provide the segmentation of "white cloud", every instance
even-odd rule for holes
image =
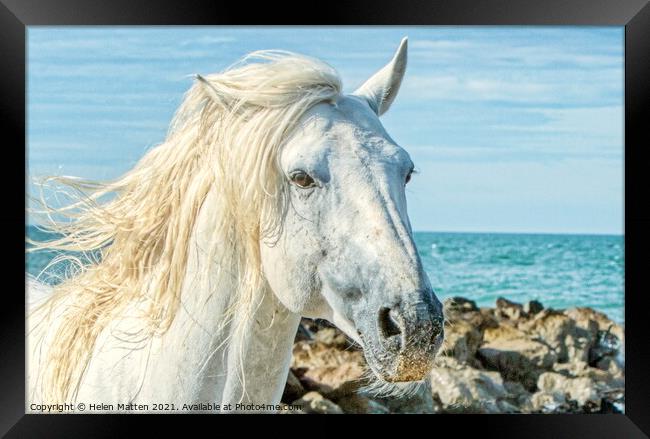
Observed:
[[[612,45],[600,47],[599,53],[587,52],[584,47],[567,44],[550,43],[546,41],[520,43],[518,40],[510,41],[485,41],[477,37],[461,40],[415,40],[410,45],[412,52],[411,59],[428,60],[435,60],[451,58],[465,59],[473,65],[505,65],[523,67],[541,67],[548,66],[557,68],[562,65],[583,68],[621,67],[623,62],[622,41],[620,46]]]
[[[447,50],[451,50],[466,49],[474,46],[474,44],[468,41],[464,41],[444,40],[415,40],[409,41],[409,48],[414,49]]]
[[[514,102],[547,101],[553,99],[553,87],[549,84],[530,82],[517,82],[493,79],[484,79],[476,77],[465,77],[449,75],[432,75],[417,74],[409,76],[402,85],[400,98],[404,98],[416,100],[423,100],[440,99],[456,101],[510,101]]]
[[[560,158],[564,154],[579,154],[586,157],[592,156],[597,157],[604,155],[622,157],[624,145],[624,112],[622,106],[607,106],[603,107],[573,108],[547,108],[525,109],[524,112],[535,113],[544,116],[546,120],[541,123],[512,125],[507,123],[493,125],[489,128],[503,132],[519,133],[521,137],[521,145],[527,145],[531,149],[549,154],[554,153]]]
[[[238,40],[233,36],[201,36],[203,37],[194,38],[185,40],[180,43],[181,46],[192,46],[197,44],[202,45],[218,45],[226,43],[232,43]]]

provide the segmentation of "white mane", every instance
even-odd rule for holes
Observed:
[[[253,53],[224,72],[200,77],[187,93],[172,122],[165,142],[149,151],[133,169],[115,181],[101,184],[65,177],[48,179],[77,190],[74,203],[62,208],[43,207],[40,213],[46,215],[47,229],[63,234],[60,239],[36,243],[30,251],[49,250],[100,253],[99,261],[80,265],[76,273],[54,286],[52,296],[31,312],[32,328],[48,327],[53,312],[63,304],[73,304],[49,331],[51,339],[38,379],[43,400],[49,402],[65,402],[75,397],[97,339],[104,328],[130,304],[139,303],[143,311],[138,338],[164,333],[175,317],[186,272],[188,247],[198,213],[209,191],[216,187],[219,193],[210,241],[205,243],[210,261],[219,253],[219,276],[234,279],[237,286],[229,315],[251,315],[259,293],[267,289],[260,266],[259,241],[274,238],[282,226],[281,217],[287,206],[287,195],[280,183],[284,177],[278,165],[279,149],[299,118],[315,104],[335,98],[341,93],[341,82],[335,70],[321,61],[287,52],[264,51]],[[54,221],[54,214],[63,216],[73,221]]]

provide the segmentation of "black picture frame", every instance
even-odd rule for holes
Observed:
[[[466,432],[470,429],[483,436],[542,438],[547,437],[627,438],[646,437],[650,432],[650,351],[646,310],[642,302],[646,287],[643,276],[647,270],[648,256],[643,254],[649,243],[650,215],[642,208],[648,199],[644,153],[650,145],[650,136],[645,126],[650,119],[650,7],[647,0],[466,0],[446,1],[359,1],[320,5],[312,3],[284,7],[276,2],[225,4],[209,0],[163,1],[111,0],[0,0],[0,100],[0,119],[5,166],[0,174],[4,181],[4,200],[10,202],[0,217],[5,246],[3,304],[0,308],[0,432],[8,437],[75,436],[109,437],[132,433],[132,423],[143,421],[163,429],[186,422],[159,415],[136,416],[104,415],[24,415],[25,391],[24,280],[19,254],[24,255],[25,196],[17,189],[25,184],[25,130],[26,26],[38,25],[305,25],[604,25],[625,26],[625,229],[626,413],[617,415],[464,415],[470,418],[456,418],[451,414],[425,420],[431,430]],[[206,415],[193,415],[192,428],[222,429],[222,421]],[[371,419],[374,425],[403,423],[405,419],[379,417]],[[239,431],[244,430],[259,423],[243,423],[237,420]],[[296,417],[273,417],[274,423],[279,418],[295,423]],[[319,430],[325,432],[328,426],[319,421]],[[300,12],[288,16],[290,10]],[[336,423],[328,423],[333,430]]]

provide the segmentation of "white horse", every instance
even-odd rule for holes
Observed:
[[[396,383],[420,380],[428,374],[443,338],[443,310],[431,287],[416,250],[406,208],[405,188],[414,166],[407,152],[390,137],[378,119],[396,98],[406,67],[407,42],[404,38],[392,60],[351,95],[342,95],[339,75],[327,64],[308,57],[280,51],[255,52],[224,72],[197,78],[176,114],[166,141],[148,152],[133,170],[114,182],[100,185],[69,178],[59,178],[85,193],[73,205],[55,210],[75,220],[55,222],[50,227],[64,235],[58,240],[37,244],[35,248],[102,253],[98,261],[77,264],[78,269],[41,298],[44,285],[29,283],[30,307],[28,318],[28,411],[38,411],[40,403],[85,403],[88,409],[124,412],[141,404],[151,411],[154,403],[181,411],[196,409],[189,404],[212,403],[221,411],[242,410],[238,403],[257,404],[270,411],[279,403],[290,366],[292,344],[301,316],[330,320],[363,348],[368,364],[379,382]]]

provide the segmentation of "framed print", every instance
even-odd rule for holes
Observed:
[[[650,429],[645,371],[648,358],[641,279],[648,218],[643,211],[642,152],[647,141],[649,8],[645,2],[479,2],[339,5],[317,16],[287,18],[233,6],[222,9],[208,2],[118,4],[2,0],[3,122],[10,146],[5,169],[24,184],[24,199],[5,214],[8,242],[25,254],[25,275],[6,294],[11,298],[3,309],[3,430],[10,436],[127,431],[122,419],[169,419],[162,415],[191,414],[209,424],[212,415],[257,414],[272,422],[294,418],[274,414],[403,415],[431,415],[436,422],[456,422],[455,416],[481,416],[475,426],[517,436],[524,429],[529,437],[644,437]],[[16,205],[22,196],[8,184],[6,193]]]

